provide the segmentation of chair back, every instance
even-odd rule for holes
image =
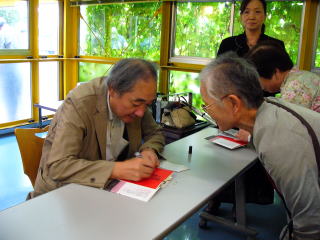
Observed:
[[[38,169],[40,162],[42,151],[43,144],[45,139],[37,136],[34,134],[48,131],[49,125],[44,128],[16,128],[14,132],[17,140],[22,160],[24,172],[29,178],[33,186],[34,186],[37,175]]]

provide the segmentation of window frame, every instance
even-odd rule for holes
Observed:
[[[319,38],[320,30],[320,2],[317,7],[317,11],[316,18],[315,23],[316,21],[313,41],[312,62],[312,71],[316,72],[320,74],[320,66],[316,66],[316,62],[315,64],[316,58],[316,54],[318,46],[320,49],[320,39],[317,38]],[[318,45],[319,43],[319,47]]]

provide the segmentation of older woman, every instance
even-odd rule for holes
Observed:
[[[259,79],[263,89],[269,92],[276,92],[280,90],[281,98],[285,100],[308,108],[317,112],[320,112],[320,78],[317,74],[307,71],[303,71],[293,68],[293,63],[286,51],[274,42],[267,41],[265,42],[261,42],[249,51],[246,57],[254,63],[258,72],[260,77]]]

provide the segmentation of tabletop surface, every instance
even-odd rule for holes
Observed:
[[[257,156],[251,149],[243,148],[231,151],[215,145],[204,138],[217,133],[216,129],[210,127],[166,146],[163,154],[167,160],[189,166],[190,170],[174,174],[172,181],[157,192],[155,196],[148,202],[144,202],[98,189],[74,184],[70,184],[26,202],[0,212],[0,240],[28,240],[57,239],[61,240],[114,239],[161,239],[204,205],[210,197],[228,182],[253,164]],[[189,146],[192,146],[192,154],[188,154]]]

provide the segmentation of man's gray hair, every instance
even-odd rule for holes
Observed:
[[[105,78],[106,85],[114,90],[121,95],[132,90],[137,81],[142,80],[146,81],[150,79],[157,81],[157,73],[156,68],[154,64],[148,61],[142,59],[132,58],[128,58],[119,61],[113,66],[109,74]]]
[[[262,104],[263,100],[263,91],[260,84],[259,80],[259,76],[255,68],[248,61],[243,58],[238,57],[235,53],[229,52],[221,55],[217,58],[212,61],[201,71],[200,76],[201,81],[206,88],[207,93],[209,97],[220,98],[229,94],[234,94],[241,98],[244,102],[248,108],[258,108]]]

